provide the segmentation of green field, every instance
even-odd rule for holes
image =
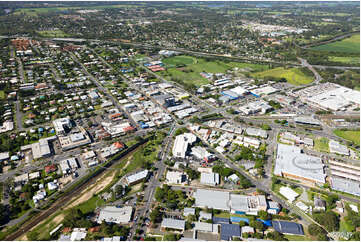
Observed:
[[[162,62],[167,65],[176,65],[183,64],[187,65],[195,63],[197,60],[194,58],[190,56],[186,56],[180,55],[182,56],[176,56],[163,59]]]
[[[335,129],[334,134],[344,139],[351,141],[356,144],[359,145],[360,145],[360,130],[336,130]]]
[[[312,48],[310,48],[314,50],[325,51],[332,51],[336,52],[353,53],[359,53],[360,51],[360,34],[355,34],[357,35],[352,35],[351,37],[338,41],[318,46]]]
[[[178,56],[164,59],[163,62],[167,65],[172,66],[178,64],[183,64],[187,66],[180,68],[168,67],[166,71],[160,72],[160,74],[169,80],[172,78],[176,78],[181,80],[185,83],[189,84],[193,84],[198,87],[202,85],[211,83],[211,81],[205,78],[200,75],[201,72],[216,73],[224,73],[228,70],[231,70],[235,68],[246,69],[245,72],[256,71],[263,71],[268,69],[268,65],[233,62],[226,62],[215,60],[209,61],[205,60],[205,59],[187,56]]]
[[[6,95],[5,97],[5,92],[2,90],[0,90],[0,99],[5,99]]]
[[[321,138],[314,139],[314,146],[315,150],[319,151],[320,152],[329,152],[329,140],[327,138],[323,137]]]
[[[360,57],[343,57],[333,56],[329,56],[329,60],[331,61],[344,63],[353,64],[359,64],[360,62]]]
[[[310,238],[306,236],[290,235],[285,235],[284,237],[288,239],[290,241],[311,241],[311,239]]]
[[[310,76],[308,76],[299,69],[295,68],[287,69],[280,67],[273,69],[255,73],[254,72],[253,77],[260,78],[270,77],[281,78],[285,78],[290,84],[297,85],[302,85],[311,83],[314,79]]]

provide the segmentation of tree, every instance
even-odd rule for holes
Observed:
[[[262,210],[258,212],[258,217],[259,215],[260,219],[264,220],[268,220],[272,219],[272,216],[265,211]]]
[[[309,231],[310,235],[317,236],[321,234],[326,234],[327,232],[322,228],[316,224],[312,224],[308,226],[308,233]]]
[[[262,230],[264,230],[264,225],[261,221],[253,220],[255,221],[250,221],[250,226],[258,230],[264,231]]]
[[[339,227],[339,218],[337,214],[332,211],[326,211],[328,212],[318,213],[314,213],[313,216],[315,219],[315,221],[324,226],[329,231],[337,231]]]
[[[178,234],[173,234],[172,233],[164,235],[163,240],[166,241],[178,241],[180,239],[180,235]]]
[[[32,241],[35,241],[39,240],[39,232],[37,230],[33,230],[27,233],[27,238]]]

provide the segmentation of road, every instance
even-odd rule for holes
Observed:
[[[114,106],[118,108],[119,112],[121,110],[123,110],[123,108],[120,104],[111,94],[108,90],[108,89],[103,87],[101,83],[92,75],[91,75],[83,64],[73,53],[69,52],[68,52],[74,61],[78,63],[81,67],[84,73],[96,84],[97,88],[107,96],[112,102]],[[128,119],[131,123],[134,128],[135,128],[138,126],[136,122],[132,119],[130,115],[126,112]]]
[[[304,67],[306,67],[311,71],[312,71],[315,77],[315,79],[313,83],[318,84],[319,84],[319,83],[322,79],[322,78],[319,74],[313,67],[313,66],[308,63],[307,60],[303,59],[299,57],[297,59],[302,63],[300,64]]]

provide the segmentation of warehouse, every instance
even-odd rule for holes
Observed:
[[[294,120],[297,124],[311,125],[315,126],[319,126],[322,124],[319,121],[313,118],[309,117],[295,117]]]
[[[350,152],[348,148],[347,147],[347,146],[341,144],[337,141],[333,140],[330,140],[329,143],[329,148],[331,153],[335,153],[337,154],[349,156]]]
[[[138,183],[146,179],[149,173],[148,170],[144,170],[142,171],[141,171],[127,177],[126,176],[126,181],[128,185],[133,185]]]
[[[274,108],[271,106],[266,102],[262,100],[259,101],[257,101],[251,102],[243,106],[239,107],[239,110],[243,113],[247,115],[252,114],[259,113],[264,114],[272,110]]]
[[[201,173],[200,183],[204,185],[215,186],[219,184],[220,182],[220,177],[218,173]]]
[[[230,210],[228,205],[229,197],[229,192],[225,192],[219,191],[200,189],[196,189],[198,190],[194,193],[195,202],[195,206],[205,208],[205,207],[223,210],[229,211]]]
[[[326,175],[324,171],[324,165],[321,158],[305,154],[303,154],[301,149],[298,147],[290,145],[278,144],[277,151],[277,156],[275,164],[274,173],[275,175],[297,180],[313,184],[319,183],[320,184],[324,184],[325,182]]]
[[[246,128],[245,133],[246,131],[246,134],[250,136],[254,136],[263,138],[267,138],[268,136],[267,132],[264,130],[258,128],[254,128],[248,127],[250,128]]]
[[[215,159],[215,156],[207,151],[204,147],[198,146],[191,148],[191,155],[192,155],[201,160],[203,160],[207,162],[211,161]]]
[[[105,208],[101,209],[99,215],[97,219],[97,223],[101,224],[103,220],[104,221],[108,223],[124,224],[130,222],[133,210],[131,206],[127,206],[120,208],[113,206],[106,206]]]
[[[352,194],[356,196],[360,196],[360,182],[353,180],[343,178],[332,176],[331,177],[331,185],[332,189],[338,191],[347,193]]]

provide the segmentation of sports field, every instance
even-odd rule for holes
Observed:
[[[360,51],[360,34],[355,34],[348,38],[338,41],[318,46],[316,46],[310,49],[324,51],[345,52],[343,53],[359,53]]]
[[[329,59],[331,61],[344,63],[353,64],[359,64],[360,62],[360,57],[351,56],[349,57],[342,57],[334,56],[330,56]]]
[[[181,56],[170,57],[162,60],[162,62],[166,64],[167,70],[159,73],[164,77],[168,79],[175,78],[181,79],[184,83],[191,83],[199,87],[200,86],[206,84],[211,83],[211,81],[205,78],[200,75],[201,72],[216,73],[224,73],[228,70],[232,70],[236,67],[240,69],[244,70],[244,72],[259,71],[263,71],[268,69],[268,65],[256,64],[233,62],[225,62],[216,60],[208,61],[202,58],[198,58],[190,56],[181,55]],[[184,63],[185,67],[177,68],[174,66]]]
[[[49,30],[47,31],[37,31],[41,36],[46,37],[65,37],[70,36],[61,30]]]
[[[336,130],[335,129],[334,134],[342,138],[353,142],[358,145],[360,145],[360,130]]]
[[[304,73],[299,69],[295,68],[286,69],[282,67],[277,68],[255,73],[251,76],[258,78],[272,77],[279,78],[284,78],[286,79],[288,83],[295,85],[302,85],[311,83],[313,81],[313,77],[309,76]]]

